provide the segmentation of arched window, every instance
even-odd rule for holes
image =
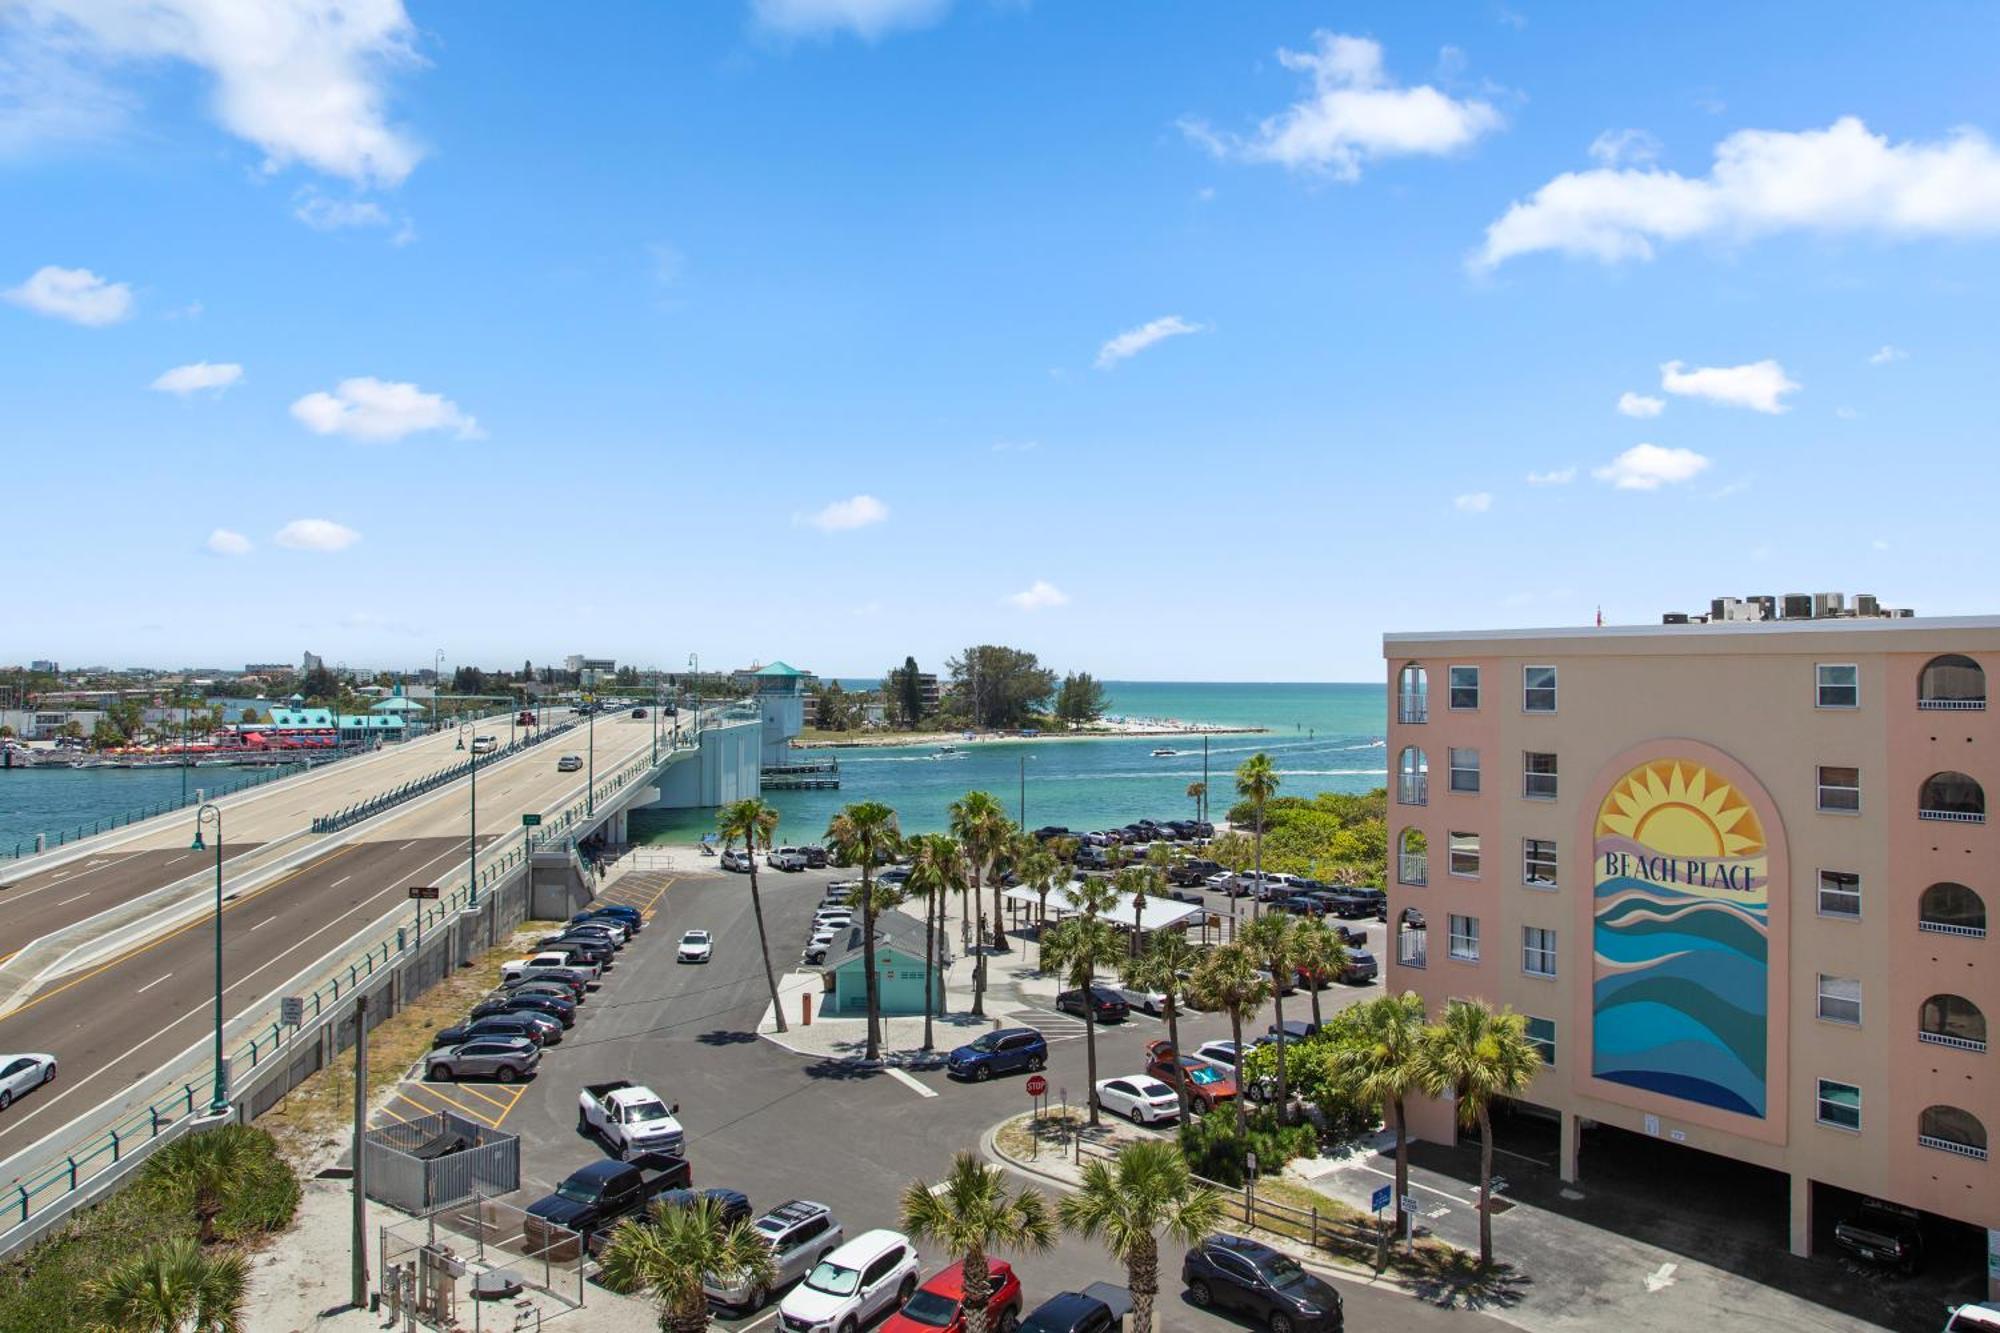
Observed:
[[[1924,819],[1960,822],[1981,823],[1985,821],[1984,795],[1980,784],[1968,775],[1953,770],[1934,774],[1924,782],[1920,795],[1919,816]]]
[[[1428,956],[1427,926],[1423,915],[1414,909],[1406,909],[1398,915],[1396,930],[1397,936],[1397,960],[1401,965],[1419,968],[1426,968]]]
[[[1416,724],[1428,722],[1428,685],[1426,668],[1416,663],[1408,663],[1401,669],[1398,681],[1398,722],[1405,724]]]
[[[1986,913],[1981,895],[1966,886],[1953,882],[1940,882],[1931,885],[1921,894],[1919,929],[1927,932],[1962,935],[1983,938],[1986,933]]]
[[[1986,1026],[1982,1012],[1974,1003],[1958,995],[1944,993],[1931,996],[1923,1004],[1920,1011],[1920,1039],[1928,1043],[1978,1051],[1986,1050]]]
[[[1931,1105],[1920,1114],[1919,1141],[1924,1146],[1983,1160],[1987,1157],[1986,1133],[1980,1120],[1970,1112],[1948,1105]]]
[[[1427,837],[1421,830],[1409,828],[1402,831],[1399,839],[1398,858],[1398,881],[1403,884],[1420,886],[1427,884]]]
[[[1401,751],[1398,762],[1398,803],[1413,805],[1426,805],[1428,797],[1428,763],[1426,753],[1419,747],[1409,746]]]
[[[1918,706],[1925,710],[1984,710],[1986,701],[1984,670],[1971,658],[1957,654],[1946,654],[1932,659],[1920,672]]]

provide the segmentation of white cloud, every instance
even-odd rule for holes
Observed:
[[[1873,540],[1871,543],[1872,548],[1879,551],[1885,551],[1890,549],[1890,543],[1886,540],[1878,538]]]
[[[236,557],[248,554],[252,549],[253,543],[241,533],[222,528],[217,528],[211,532],[205,543],[206,549],[211,553],[219,556]]]
[[[1542,472],[1530,471],[1525,478],[1529,485],[1538,486],[1567,485],[1575,479],[1578,471],[1574,466]]]
[[[461,440],[481,437],[476,420],[440,394],[422,392],[415,384],[383,381],[370,376],[341,380],[333,393],[315,392],[295,400],[290,409],[292,416],[318,435],[340,434],[366,442],[393,442],[415,432],[442,430],[454,432]]]
[[[1907,351],[1895,346],[1885,344],[1868,358],[1870,365],[1883,365],[1904,360],[1909,356]]]
[[[59,92],[73,104],[69,118],[88,117],[100,129],[124,119],[133,98],[109,82],[111,66],[179,61],[207,75],[210,111],[225,130],[263,149],[267,171],[297,163],[365,185],[397,185],[409,174],[422,152],[409,135],[387,122],[387,85],[392,72],[421,64],[413,45],[415,30],[400,0],[260,0],[252,5],[220,0],[149,0],[145,3],[113,3],[106,0],[39,0],[15,7],[0,34],[0,105],[25,98],[31,119],[51,114],[44,101]],[[26,85],[13,72],[25,68],[41,72]]]
[[[1891,143],[1854,117],[1843,117],[1824,129],[1795,132],[1743,129],[1720,141],[1708,176],[1690,177],[1652,167],[1606,167],[1558,175],[1491,224],[1473,265],[1489,269],[1522,254],[1552,251],[1610,262],[1652,259],[1657,245],[1706,237],[1738,242],[1786,231],[1869,234],[1891,239],[1988,234],[2000,231],[2000,151],[1978,131],[1964,128],[1939,141]]]
[[[757,22],[765,28],[791,36],[823,36],[844,30],[871,41],[895,29],[925,27],[939,20],[949,8],[951,0],[753,0],[753,11]]]
[[[1484,513],[1491,509],[1493,496],[1486,492],[1475,492],[1458,495],[1453,500],[1453,505],[1456,510],[1467,513]]]
[[[859,494],[847,499],[832,502],[813,514],[803,517],[802,522],[827,533],[849,531],[886,521],[890,514],[889,506],[869,494]]]
[[[1800,389],[1800,385],[1789,378],[1778,361],[1768,359],[1732,367],[1703,367],[1685,370],[1680,360],[1662,364],[1661,388],[1669,393],[1705,399],[1719,404],[1742,407],[1768,414],[1780,414],[1789,408],[1783,397]]]
[[[360,534],[354,530],[331,520],[316,518],[304,518],[290,521],[274,535],[273,539],[278,545],[288,549],[327,552],[337,552],[345,549],[360,540]]]
[[[294,217],[315,229],[325,231],[355,228],[389,226],[392,220],[389,214],[381,205],[369,200],[332,198],[309,186],[294,196]]]
[[[1606,168],[1627,165],[1647,165],[1657,160],[1662,146],[1658,139],[1646,131],[1635,129],[1600,132],[1589,147],[1589,155]]]
[[[1616,405],[1617,411],[1626,416],[1636,418],[1650,418],[1660,416],[1666,405],[1663,399],[1628,391],[1621,394]]]
[[[1318,30],[1311,51],[1278,50],[1278,59],[1285,68],[1311,77],[1312,91],[1280,114],[1263,119],[1250,137],[1215,130],[1199,118],[1184,117],[1179,124],[1185,136],[1217,155],[1327,174],[1340,181],[1358,180],[1364,163],[1397,156],[1440,156],[1463,149],[1504,123],[1498,111],[1485,101],[1455,99],[1432,85],[1398,87],[1384,72],[1382,46],[1374,40]]]
[[[1840,420],[1853,420],[1858,418],[1859,414],[1857,410],[1850,406],[1843,405],[1835,408],[1834,415]]]
[[[98,327],[121,322],[131,316],[134,303],[128,284],[110,282],[89,270],[43,266],[22,284],[5,292],[3,297],[11,303],[44,315],[91,327]]]
[[[1028,589],[1008,595],[1002,600],[1024,611],[1032,611],[1066,605],[1070,599],[1064,592],[1046,581],[1037,579]]]
[[[1177,315],[1171,315],[1152,320],[1145,324],[1118,334],[1103,344],[1097,355],[1095,363],[1098,369],[1107,369],[1168,338],[1202,332],[1206,326],[1190,322]]]
[[[241,364],[196,362],[171,369],[158,376],[149,386],[152,390],[172,393],[184,397],[203,390],[214,390],[217,395],[242,380],[243,370]]]
[[[1678,484],[1689,480],[1710,466],[1711,460],[1700,454],[1684,448],[1670,448],[1642,442],[1621,453],[1608,464],[1593,470],[1593,476],[1623,490],[1654,490],[1665,484]]]

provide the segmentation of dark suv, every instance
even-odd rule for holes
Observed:
[[[1308,1273],[1292,1258],[1269,1246],[1247,1238],[1218,1234],[1187,1250],[1182,1275],[1190,1300],[1198,1307],[1233,1311],[1273,1333],[1339,1333],[1344,1323],[1342,1298],[1332,1286]]]
[[[1871,1199],[1863,1202],[1858,1211],[1834,1224],[1834,1238],[1841,1248],[1867,1261],[1892,1267],[1904,1273],[1914,1273],[1921,1263],[1923,1247],[1918,1215],[1894,1205]]]
[[[947,1060],[947,1071],[952,1077],[985,1081],[995,1074],[1040,1070],[1046,1065],[1048,1045],[1040,1032],[1027,1028],[1001,1028],[985,1034],[969,1044],[952,1049]]]
[[[1057,995],[1055,1003],[1058,1010],[1081,1017],[1091,1017],[1098,1023],[1121,1022],[1127,1018],[1129,1011],[1128,1003],[1120,993],[1105,986],[1089,987],[1089,1007],[1092,1012],[1086,1016],[1085,1005],[1085,991],[1081,988],[1063,991]]]
[[[1205,858],[1190,858],[1176,864],[1168,869],[1167,878],[1170,884],[1182,887],[1201,887],[1209,877],[1221,872],[1223,868],[1218,862]]]

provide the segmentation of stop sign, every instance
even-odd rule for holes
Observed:
[[[1043,1096],[1047,1089],[1047,1082],[1044,1076],[1037,1074],[1029,1077],[1026,1081],[1026,1089],[1031,1098]]]

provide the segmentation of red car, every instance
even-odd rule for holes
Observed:
[[[963,1262],[941,1271],[922,1286],[903,1307],[882,1324],[877,1333],[930,1333],[935,1330],[959,1333],[966,1327],[961,1307],[963,1296]],[[989,1259],[990,1297],[988,1307],[988,1328],[996,1330],[1011,1330],[1018,1324],[1023,1303],[1022,1285],[1007,1261]]]
[[[1237,1096],[1232,1070],[1203,1059],[1175,1052],[1171,1044],[1164,1040],[1157,1040],[1147,1045],[1148,1062],[1145,1073],[1179,1090],[1185,1080],[1191,1110],[1197,1114],[1205,1114]]]

